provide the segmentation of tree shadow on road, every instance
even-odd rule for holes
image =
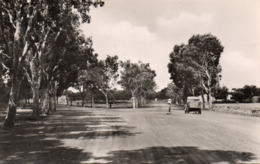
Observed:
[[[72,147],[64,146],[62,139],[93,139],[115,137],[129,137],[138,134],[129,131],[135,127],[124,126],[124,121],[119,117],[109,114],[95,114],[81,109],[75,110],[62,109],[57,111],[50,116],[41,117],[40,121],[32,121],[27,119],[30,114],[22,114],[17,117],[17,123],[15,128],[11,130],[0,130],[0,163],[67,163],[81,163],[82,161],[86,161],[92,158],[92,153],[82,151],[84,150]]]
[[[254,159],[255,159],[254,154],[247,152],[226,151],[222,150],[203,150],[196,147],[149,147],[149,148],[127,151],[114,151],[110,152],[108,157],[104,157],[96,158],[98,160],[102,159],[107,161],[112,164],[133,163],[150,163],[163,164],[167,163],[176,164],[198,164],[221,163],[228,163],[235,164],[241,162],[249,162]]]

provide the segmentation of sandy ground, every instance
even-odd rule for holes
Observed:
[[[23,120],[25,112],[20,114],[20,121],[17,122],[17,127],[10,131],[6,131],[0,130],[0,163],[121,163],[175,163],[179,164],[194,163],[204,164],[211,163],[260,163],[260,118],[240,115],[236,115],[211,111],[203,111],[201,115],[193,113],[186,114],[176,106],[171,115],[167,115],[168,110],[166,105],[154,105],[150,108],[136,109],[100,109],[63,107],[48,117],[44,117],[39,121]]]
[[[239,114],[245,115],[252,116],[260,117],[260,103],[230,103],[225,104],[219,103],[221,104],[214,104],[213,110],[220,112],[228,113]]]

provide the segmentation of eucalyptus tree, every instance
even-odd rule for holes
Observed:
[[[228,96],[229,92],[228,88],[224,86],[223,87],[217,86],[214,90],[214,97],[217,99],[222,99],[226,101]]]
[[[46,0],[26,0],[16,1],[2,0],[0,3],[0,24],[2,40],[0,48],[1,54],[5,59],[0,61],[1,63],[9,73],[11,84],[10,99],[9,97],[8,109],[5,121],[3,125],[4,128],[10,128],[14,127],[14,122],[16,113],[16,109],[19,92],[24,69],[27,60],[32,65],[31,70],[35,73],[31,80],[35,82],[32,88],[39,88],[39,79],[36,78],[40,76],[37,72],[37,66],[42,55],[46,53],[47,43],[48,38],[51,37],[57,38],[63,29],[62,23],[61,19],[68,18],[66,14],[73,13],[77,13],[80,17],[81,22],[90,22],[90,17],[88,13],[91,5],[95,6],[105,4],[101,1],[94,1],[88,0],[84,1],[76,0],[62,0],[58,1]],[[37,119],[38,113],[37,104],[34,108],[34,115]],[[36,101],[38,96],[36,92],[35,97]]]
[[[254,96],[258,96],[258,92],[259,88],[258,88],[254,85],[246,85],[242,88],[233,88],[231,93],[232,97],[232,99],[233,99],[238,102],[251,102],[253,97]]]
[[[170,62],[168,65],[168,70],[171,76],[170,78],[173,80],[174,85],[180,89],[181,90],[177,93],[181,94],[179,96],[185,103],[187,95],[191,95],[195,96],[195,90],[199,90],[197,89],[201,87],[200,86],[198,74],[194,73],[194,71],[193,67],[189,65],[188,61],[186,58],[186,56],[184,56],[185,46],[184,44],[180,45],[175,45],[173,50],[174,51],[170,53]]]
[[[181,104],[182,97],[183,95],[182,88],[177,87],[177,86],[172,83],[171,83],[167,85],[166,96],[172,98],[174,102],[179,102],[177,103]]]
[[[145,95],[147,91],[152,90],[153,90],[156,85],[154,79],[154,78],[156,75],[155,71],[151,69],[149,64],[146,64],[141,62],[137,63],[133,63],[129,60],[125,62],[121,62],[121,68],[122,66],[121,74],[121,78],[119,82],[119,83],[125,90],[129,90],[131,92],[133,103],[133,108],[137,107],[136,106],[136,98],[139,97],[139,98]]]
[[[109,108],[108,97],[109,92],[114,88],[117,82],[117,79],[119,75],[118,72],[119,63],[118,62],[118,56],[114,55],[116,56],[106,56],[108,57],[104,60],[100,60],[97,64],[97,65],[91,68],[86,72],[88,77],[87,81],[91,86],[92,89],[97,89],[105,96],[106,104],[106,108]]]
[[[195,79],[195,82],[199,84],[198,86],[202,88],[209,98],[209,107],[212,108],[212,92],[213,88],[217,85],[221,78],[220,71],[221,73],[221,67],[219,63],[220,56],[224,49],[220,42],[216,37],[211,34],[205,34],[203,35],[195,35],[190,38],[187,45],[178,46],[179,49],[177,54],[181,60],[174,63],[174,55],[171,55],[171,61],[168,66],[169,67],[169,71],[174,82],[177,86],[178,79],[182,83],[187,83],[187,80],[191,79]],[[186,77],[181,79],[175,78],[177,77],[182,76],[183,71],[178,71],[179,65],[184,68],[188,71],[192,78],[188,78]],[[177,72],[176,70],[177,67]]]

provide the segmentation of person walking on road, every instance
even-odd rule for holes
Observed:
[[[171,113],[171,109],[172,99],[168,99],[169,112],[170,113]]]

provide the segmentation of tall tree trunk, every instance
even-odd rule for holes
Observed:
[[[209,109],[212,109],[212,97],[211,93],[212,95],[211,82],[211,78],[209,75],[208,79],[207,84],[208,82],[208,90],[207,88],[208,99]]]
[[[47,114],[51,114],[54,110],[55,112],[55,101],[54,97],[56,97],[55,93],[54,95],[55,86],[55,82],[51,81],[50,80],[48,87],[48,92],[47,90],[48,94],[48,98],[47,99],[49,100],[47,100],[49,104],[49,106]]]
[[[53,104],[54,106],[53,110],[56,111],[57,109],[57,103],[58,99],[57,96],[58,82],[56,81],[54,83],[53,98],[53,102],[54,100]]]
[[[11,80],[12,80],[11,85],[10,95],[8,103],[7,113],[3,126],[4,129],[13,128],[14,126],[17,106],[17,101],[19,93],[21,82],[21,78],[17,78],[21,76],[19,76],[20,70],[21,72],[19,65],[23,64],[21,63],[19,63],[19,58],[21,54],[21,50],[20,52],[21,46],[20,42],[21,40],[21,25],[22,27],[21,20],[19,13],[17,18],[16,25],[16,30],[14,34],[14,43],[12,49],[12,54],[13,58],[12,60],[13,68],[13,72]],[[25,44],[24,48],[24,52],[26,53],[27,49],[26,51],[25,48],[28,48],[28,44]]]
[[[106,92],[105,96],[106,102],[106,107],[108,110],[109,107],[108,96]]]
[[[82,105],[81,103],[82,107],[84,107],[85,102],[84,98],[85,100],[85,96],[84,91],[81,96],[82,100]]]
[[[108,92],[107,92],[103,90],[101,90],[101,91],[105,97],[106,103],[106,107],[108,110],[109,106],[108,97]]]
[[[136,100],[135,95],[135,91],[131,91],[132,97],[132,102],[133,106],[132,104],[133,108],[134,110],[136,107],[136,102],[135,98]]]
[[[204,110],[205,108],[205,102],[204,93],[201,94],[202,100],[202,104]]]
[[[34,88],[32,92],[33,92],[33,108],[32,106],[33,110],[32,119],[37,120],[39,119],[39,90],[36,88]]]
[[[39,70],[37,65],[36,62],[37,59],[35,58],[33,58],[30,63],[30,66],[32,77],[30,81],[31,83],[31,87],[33,94],[33,110],[32,119],[37,120],[39,119]]]
[[[49,107],[48,96],[49,98],[48,93],[48,92],[46,88],[45,87],[42,91],[42,98],[41,96],[42,101],[40,102],[42,102],[41,106],[42,112],[43,114],[47,114]]]
[[[93,108],[95,105],[94,99],[94,95],[92,93],[91,100],[91,107]]]
[[[53,107],[52,106],[52,96],[51,98],[50,94],[48,94],[47,100],[48,106],[47,113],[49,116],[52,112]]]
[[[211,88],[209,88],[208,92],[208,96],[209,100],[208,101],[209,105],[209,109],[212,109],[212,94],[211,96],[212,92],[211,94]]]
[[[136,107],[136,99],[133,95],[132,97],[133,109],[137,108]]]
[[[68,107],[69,105],[69,98],[67,93],[66,95],[66,101]]]
[[[53,100],[53,111],[56,111],[57,108],[56,103],[56,95],[55,94],[52,96]]]
[[[55,107],[56,107],[55,102],[55,98],[53,97],[55,97],[52,93],[50,96],[50,105],[51,109],[50,107],[51,113],[55,111],[56,110]]]
[[[136,108],[135,103],[135,97],[132,97],[133,109],[135,109]]]
[[[16,103],[17,105],[17,100],[19,93],[21,82],[20,78],[19,80],[17,74],[19,72],[15,72],[13,75],[11,88],[10,93],[9,101],[8,103],[7,114],[5,118],[5,120],[3,124],[3,128],[6,129],[12,128],[14,127],[16,112],[17,108]]]

